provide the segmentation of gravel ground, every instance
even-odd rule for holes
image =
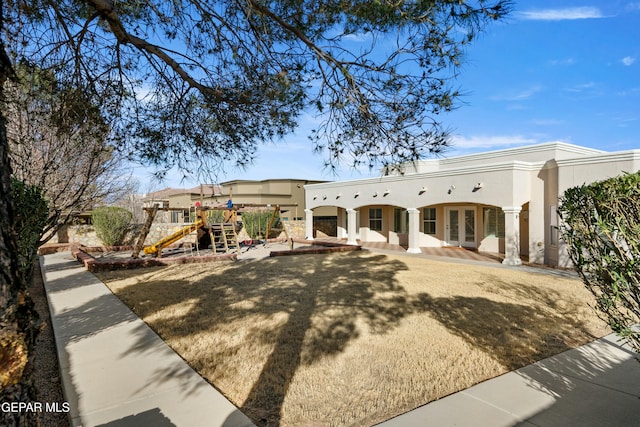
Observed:
[[[29,289],[31,295],[43,326],[36,343],[32,368],[32,378],[37,389],[37,402],[53,404],[57,403],[60,409],[65,401],[62,391],[60,376],[60,371],[48,305],[42,279],[39,263],[36,263],[33,281]],[[42,411],[38,426],[45,427],[66,427],[70,426],[68,414],[63,412],[48,412]]]

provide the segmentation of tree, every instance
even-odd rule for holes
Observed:
[[[439,152],[447,146],[447,133],[436,119],[439,113],[453,109],[460,93],[452,84],[465,47],[490,21],[505,17],[511,2],[506,0],[440,0],[401,2],[352,0],[339,2],[331,0],[226,1],[184,0],[119,1],[105,0],[14,0],[8,4],[8,38],[14,59],[26,58],[57,75],[61,83],[77,89],[78,102],[101,106],[102,114],[109,119],[111,142],[128,156],[162,168],[177,166],[188,172],[196,164],[213,170],[228,162],[244,165],[252,161],[258,144],[276,140],[293,129],[303,109],[313,109],[324,120],[311,136],[316,149],[326,153],[328,167],[345,160],[355,165],[394,164]]]
[[[587,288],[596,298],[595,308],[602,319],[608,323],[610,327],[634,347],[636,351],[640,351],[640,331],[633,326],[640,323],[640,269],[638,265],[640,258],[640,172],[633,174],[626,174],[610,179],[568,189],[562,197],[559,212],[562,219],[560,230],[572,261]]]
[[[117,200],[132,192],[132,181],[129,174],[124,171],[125,159],[107,143],[108,128],[97,106],[86,105],[74,88],[61,86],[51,72],[23,63],[16,67],[18,78],[17,82],[6,84],[7,99],[3,107],[8,119],[7,131],[13,174],[17,179],[43,190],[43,195],[48,202],[49,214],[39,237],[38,246],[47,242],[74,214],[89,210],[98,203]]]
[[[11,188],[11,170],[9,161],[6,131],[6,122],[4,116],[0,110],[0,399],[4,402],[32,400],[35,392],[28,379],[23,378],[22,374],[26,365],[37,334],[37,316],[26,290],[26,279],[20,268],[19,248],[17,242],[15,204]],[[29,425],[35,422],[35,413],[14,413],[4,411],[0,412],[0,425]],[[4,44],[0,41],[0,101],[4,96],[3,86],[6,80],[14,77],[9,59],[4,50]],[[0,30],[2,30],[3,21],[0,8]]]
[[[328,167],[347,160],[354,165],[393,164],[438,152],[447,146],[447,133],[436,119],[439,113],[454,108],[460,93],[452,84],[465,47],[489,23],[508,14],[510,0],[431,0],[402,2],[359,0],[274,0],[269,2],[257,0],[120,0],[8,0],[1,3],[0,98],[5,98],[4,83],[14,75],[11,65],[26,62],[52,73],[58,84],[73,94],[72,106],[98,107],[108,129],[109,142],[119,153],[165,170],[175,165],[184,170],[214,170],[229,162],[244,165],[252,160],[257,144],[275,141],[292,130],[305,108],[318,113],[323,121],[311,136],[316,149],[326,152]],[[2,330],[29,336],[31,318],[17,315],[26,285],[17,268],[14,202],[9,192],[11,174],[4,114],[0,116],[0,307]],[[73,123],[81,123],[90,118],[93,108],[71,108]]]

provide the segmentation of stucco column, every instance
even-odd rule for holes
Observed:
[[[346,209],[347,215],[347,244],[354,245],[358,244],[356,239],[357,231],[356,217],[357,211],[354,209]]]
[[[338,208],[338,217],[337,236],[339,239],[346,238],[347,236],[347,218],[345,209],[341,208]]]
[[[305,215],[305,238],[308,240],[314,240],[313,233],[313,210],[309,209],[304,209]]]
[[[418,209],[414,208],[407,209],[408,215],[408,246],[407,253],[421,253],[419,246],[419,233],[420,227],[419,223],[420,213]]]
[[[522,208],[518,206],[512,207],[501,207],[505,215],[505,258],[502,263],[508,265],[521,265],[522,263],[520,256],[520,229],[519,214]]]

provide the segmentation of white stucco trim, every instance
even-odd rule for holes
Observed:
[[[607,163],[623,161],[640,161],[640,150],[627,150],[629,151],[624,151],[608,153],[601,153],[594,155],[584,157],[559,160],[555,163],[560,167],[580,165],[585,165]]]
[[[347,215],[347,244],[352,245],[357,245],[357,230],[359,226],[357,223],[357,211],[354,209],[346,209]]]
[[[306,209],[304,210],[305,214],[305,236],[306,240],[314,240],[313,233],[313,210],[311,209]]]
[[[408,208],[407,211],[409,215],[408,226],[408,247],[407,252],[417,254],[421,253],[420,246],[420,211],[415,208]]]

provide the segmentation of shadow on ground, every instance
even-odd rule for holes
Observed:
[[[138,284],[117,289],[116,294],[161,335],[167,337],[190,337],[195,334],[225,331],[234,323],[256,316],[266,319],[264,325],[254,327],[245,339],[226,345],[223,351],[213,342],[203,360],[189,361],[198,372],[217,358],[217,352],[235,353],[248,344],[247,338],[268,345],[271,350],[244,401],[238,403],[240,409],[258,425],[279,426],[283,405],[294,376],[300,366],[313,363],[323,357],[342,352],[362,334],[362,324],[373,334],[389,334],[404,318],[419,313],[429,313],[452,333],[492,356],[510,370],[571,348],[567,338],[579,333],[586,341],[590,339],[582,322],[574,319],[570,307],[559,310],[553,308],[555,295],[521,283],[513,295],[513,302],[496,301],[485,298],[455,296],[434,298],[427,291],[410,295],[398,282],[397,275],[408,267],[402,261],[379,254],[353,252],[346,254],[316,255],[276,258],[212,268],[208,271],[195,268],[179,280],[164,280],[162,270],[146,275],[144,271],[137,272]],[[511,285],[495,277],[490,282],[498,294],[509,294]],[[180,304],[187,308],[164,317],[159,314]],[[230,367],[214,366],[228,376],[239,375]]]

